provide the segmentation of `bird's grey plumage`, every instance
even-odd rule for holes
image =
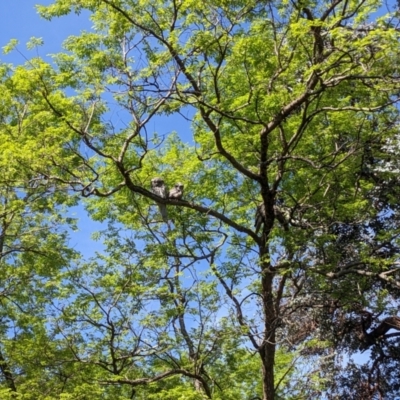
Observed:
[[[256,210],[255,221],[254,225],[256,234],[258,233],[262,225],[265,221],[265,206],[263,202],[262,204],[258,205]]]
[[[183,195],[184,185],[181,183],[179,182],[174,185],[174,187],[169,192],[169,198],[178,200],[182,199]]]
[[[166,187],[163,179],[158,177],[156,177],[151,180],[151,189],[153,193],[162,198],[167,199],[168,197],[168,191],[167,187]],[[168,221],[168,217],[166,204],[158,203],[158,205],[163,221],[166,222]]]

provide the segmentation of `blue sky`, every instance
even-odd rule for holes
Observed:
[[[89,12],[82,12],[79,16],[71,15],[51,21],[47,21],[39,17],[35,8],[35,4],[47,5],[52,3],[52,1],[46,0],[4,0],[0,2],[0,14],[1,18],[0,31],[0,47],[4,46],[12,39],[18,39],[20,43],[18,49],[28,58],[36,55],[28,51],[25,45],[31,37],[39,37],[43,38],[45,44],[39,51],[39,56],[46,58],[48,54],[57,52],[62,49],[62,43],[66,37],[72,34],[78,34],[83,30],[87,30],[91,28],[91,23],[88,19]],[[23,56],[14,52],[6,56],[2,53],[1,57],[2,61],[18,64],[24,62]]]

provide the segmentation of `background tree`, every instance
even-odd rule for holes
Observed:
[[[234,1],[199,3],[189,1],[61,0],[37,9],[47,19],[86,9],[92,12],[93,30],[65,40],[65,52],[53,56],[53,65],[34,58],[2,79],[9,100],[17,104],[23,96],[16,138],[6,130],[13,122],[4,120],[5,143],[15,143],[22,165],[38,182],[35,187],[52,187],[50,200],[64,202],[80,192],[93,219],[109,224],[103,235],[106,251],[95,259],[58,266],[63,290],[44,309],[50,317],[42,325],[54,346],[48,368],[65,383],[50,381],[60,395],[113,398],[150,398],[278,399],[352,396],[361,399],[398,395],[394,374],[398,367],[397,340],[398,332],[397,297],[399,289],[397,175],[388,169],[397,153],[389,147],[398,134],[398,22],[395,13],[367,22],[382,3],[375,1]],[[191,114],[193,137],[184,139],[181,131],[162,137],[152,128],[168,117]],[[151,191],[150,181],[158,175],[171,187],[179,181],[185,185],[184,199],[162,199]],[[370,349],[370,364],[363,367],[348,361],[350,354]],[[168,207],[168,222],[162,221],[155,203]],[[262,211],[260,229],[256,234],[253,224],[257,208]],[[11,381],[3,371],[5,385]]]

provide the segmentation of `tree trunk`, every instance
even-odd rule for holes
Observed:
[[[264,302],[265,331],[264,338],[264,342],[260,348],[259,352],[262,360],[263,388],[263,400],[274,400],[275,396],[274,375],[274,364],[276,344],[275,342],[276,316],[272,291],[273,285],[273,274],[268,263],[263,270],[262,283],[262,287]]]

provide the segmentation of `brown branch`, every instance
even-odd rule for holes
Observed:
[[[243,166],[236,158],[225,149],[223,145],[219,128],[212,120],[209,115],[211,113],[208,111],[206,112],[202,107],[200,111],[202,118],[213,133],[215,138],[215,143],[220,154],[229,161],[236,170],[240,172],[244,175],[253,180],[258,181],[261,179],[259,175],[254,173],[248,169]]]
[[[257,351],[261,348],[255,339],[253,334],[250,332],[250,328],[248,324],[247,324],[243,315],[242,309],[240,303],[222,276],[218,271],[212,261],[210,264],[212,270],[224,288],[227,295],[233,302],[236,310],[236,315],[240,326],[247,329],[246,334],[251,342],[253,346]]]
[[[400,331],[400,317],[396,316],[391,316],[393,317],[388,317],[383,320],[378,327],[375,328],[372,332],[368,333],[369,338],[375,340],[379,338],[384,336],[390,329],[394,329]]]
[[[99,382],[103,384],[114,385],[118,385],[120,384],[129,385],[133,387],[154,383],[172,376],[178,375],[182,375],[199,381],[207,387],[207,383],[203,377],[197,374],[194,374],[184,369],[174,369],[169,371],[168,371],[151,378],[141,378],[133,380],[127,379],[105,380]],[[207,397],[211,398],[210,393],[207,393]]]
[[[400,336],[400,333],[386,334],[390,329],[394,329],[400,332],[400,317],[396,316],[392,316],[386,318],[375,328],[370,332],[365,331],[369,326],[369,322],[365,323],[363,319],[359,327],[361,328],[357,336],[363,343],[361,347],[364,350],[368,348],[377,343],[377,340],[382,339],[387,339],[391,337],[396,337]]]
[[[260,238],[250,229],[238,224],[223,214],[217,211],[207,207],[205,207],[195,203],[183,200],[178,200],[164,199],[147,190],[140,186],[135,185],[132,181],[129,176],[124,169],[123,165],[119,163],[118,167],[120,171],[125,178],[125,183],[129,190],[133,192],[138,193],[159,203],[169,205],[177,206],[181,206],[195,210],[200,212],[204,214],[212,216],[223,222],[238,231],[246,234],[252,238],[256,243],[260,243]],[[101,197],[101,193],[96,190],[91,194],[100,195]]]

